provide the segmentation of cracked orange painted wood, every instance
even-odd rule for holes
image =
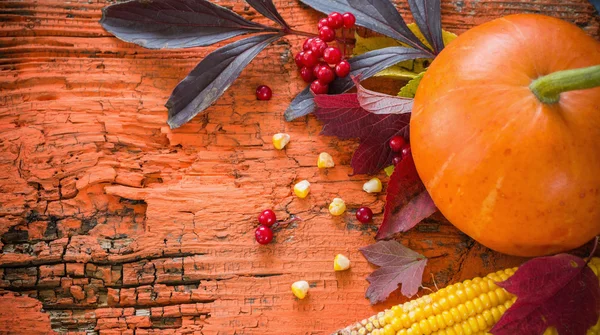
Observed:
[[[298,48],[301,39],[289,38],[263,51],[215,105],[176,131],[167,128],[164,104],[174,86],[214,47],[166,51],[148,50],[122,42],[106,33],[98,23],[101,8],[110,2],[43,0],[35,1],[0,1],[0,210],[0,334],[68,333],[75,334],[325,334],[405,299],[395,292],[385,304],[370,306],[364,296],[370,267],[356,249],[372,242],[376,226],[381,222],[384,195],[368,195],[360,189],[369,176],[351,176],[350,159],[357,142],[318,136],[321,126],[312,116],[286,124],[282,114],[292,97],[303,88],[288,47]],[[521,263],[522,259],[496,254],[472,242],[437,214],[400,238],[404,244],[432,258],[425,272],[425,287],[439,286]],[[599,20],[586,0],[570,0],[558,5],[546,0],[535,2],[451,0],[443,1],[443,27],[458,34],[473,26],[503,15],[519,12],[541,12],[574,22],[596,38],[599,34]],[[304,220],[277,230],[274,244],[259,247],[253,237],[258,211],[271,207],[282,220],[296,214]],[[297,29],[314,31],[319,15],[293,1],[275,1],[283,16]],[[374,225],[359,225],[352,215],[360,205],[369,205],[376,214]],[[326,210],[330,199],[340,196],[348,203],[349,213],[332,219]],[[289,291],[292,281],[307,280],[312,286],[308,298],[298,302]],[[352,261],[351,271],[334,274],[332,260],[336,253],[345,253]],[[283,152],[272,149],[270,138],[276,132],[288,132],[293,139]],[[337,164],[333,170],[318,170],[315,165],[318,152],[331,152]],[[307,199],[294,198],[291,185],[304,178],[313,184]],[[268,102],[255,100],[254,87],[267,83],[274,89],[274,98]],[[223,2],[244,15],[261,20],[242,0]],[[403,15],[408,15],[408,4],[397,4]]]

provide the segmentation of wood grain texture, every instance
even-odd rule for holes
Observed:
[[[172,89],[213,47],[154,52],[122,42],[106,33],[98,23],[105,1],[58,0],[18,1],[0,1],[0,219],[0,334],[326,334],[406,299],[396,293],[384,304],[370,307],[364,295],[371,267],[358,252],[358,247],[370,244],[381,218],[385,195],[368,195],[360,189],[369,176],[351,176],[350,159],[357,142],[318,136],[321,126],[312,116],[286,124],[282,115],[292,97],[303,88],[290,51],[299,49],[300,38],[288,38],[262,52],[215,105],[176,131],[167,128],[165,103]],[[522,259],[497,254],[471,241],[437,214],[399,238],[407,246],[430,257],[444,256],[430,260],[424,276],[425,287],[439,286],[522,263]],[[458,33],[496,17],[519,12],[546,13],[574,23],[598,38],[600,22],[591,5],[584,0],[553,1],[443,0],[443,28]],[[259,211],[271,207],[281,220],[297,214],[303,221],[277,229],[275,243],[260,247],[252,237]],[[283,16],[296,29],[314,32],[319,15],[294,1],[275,1]],[[340,196],[347,201],[349,213],[334,219],[326,211],[330,199]],[[353,215],[360,205],[369,205],[377,215],[373,225],[359,225]],[[312,287],[308,297],[299,302],[288,289],[295,280],[307,280]],[[267,23],[242,1],[218,1],[247,17]],[[352,261],[351,271],[334,274],[332,260],[336,253],[345,253]],[[307,178],[312,184],[310,197],[298,200],[291,191],[294,182]],[[277,132],[288,132],[293,138],[285,151],[274,150],[269,139]],[[324,150],[332,154],[337,166],[327,171],[316,169],[316,156]],[[270,102],[256,101],[253,89],[265,82],[275,90]],[[408,4],[397,3],[402,14],[408,17]]]

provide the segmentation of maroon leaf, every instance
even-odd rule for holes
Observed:
[[[425,188],[418,175],[412,156],[409,155],[405,158],[396,166],[388,184],[385,209],[384,212],[384,218],[375,239],[383,239],[391,237],[395,233],[407,231],[424,219],[435,213],[437,209],[431,198]]]
[[[495,335],[541,334],[549,327],[555,327],[559,334],[585,334],[589,328],[595,324],[600,316],[600,287],[598,279],[593,272],[582,259],[568,254],[560,254],[553,256],[535,258],[522,265],[512,277],[498,285],[517,296],[517,300],[501,318],[491,331]]]
[[[370,262],[381,267],[368,276],[367,280],[370,284],[366,292],[366,296],[372,305],[373,304],[383,301],[388,297],[390,293],[397,289],[399,284],[402,284],[401,292],[405,297],[410,297],[416,294],[422,282],[423,273],[427,260],[423,255],[417,253],[395,241],[380,241],[376,243],[360,249],[366,259]]]
[[[358,84],[357,87],[357,97],[361,107],[368,112],[375,114],[403,114],[412,112],[413,99],[394,96],[366,89],[362,85]]]
[[[260,13],[266,17],[277,23],[284,28],[289,28],[288,24],[284,20],[279,13],[271,0],[247,0],[245,1],[254,8]],[[441,21],[440,24],[441,26]]]
[[[410,118],[410,114],[373,114],[368,112],[361,107],[356,94],[342,94],[334,96],[324,95],[317,95],[314,99],[317,106],[315,114],[324,124],[322,135],[336,136],[343,139],[359,138],[361,143],[359,147],[354,154],[351,163],[355,174],[371,174],[376,173],[390,164],[394,155],[389,147],[388,142],[393,136],[400,135],[408,139],[408,126]]]

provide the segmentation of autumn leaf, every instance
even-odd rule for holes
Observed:
[[[393,234],[406,231],[412,228],[417,224],[437,211],[436,207],[420,179],[417,172],[412,156],[409,155],[396,165],[388,184],[384,214],[384,219],[376,235],[376,239],[383,239],[391,237]]]
[[[419,74],[414,78],[409,81],[406,85],[402,87],[398,94],[399,97],[410,98],[414,98],[419,84],[425,73],[426,72],[422,72]]]
[[[367,277],[367,280],[370,284],[366,292],[366,296],[372,305],[384,301],[401,284],[401,292],[405,297],[410,297],[416,294],[422,283],[423,272],[427,262],[427,258],[420,254],[415,252],[396,241],[380,241],[376,243],[359,249],[365,258],[371,263],[381,267],[376,270]]]
[[[412,112],[413,99],[409,99],[390,95],[366,89],[361,85],[357,83],[357,96],[360,106],[369,113],[378,114],[403,114]]]
[[[358,138],[361,142],[350,161],[355,174],[374,174],[390,164],[394,155],[387,143],[392,137],[398,135],[407,137],[408,124],[410,119],[410,114],[372,114],[363,109],[360,105],[357,94],[342,94],[338,95],[316,95],[314,99],[317,107],[314,113],[318,119],[324,123],[321,135],[336,136],[343,139]]]
[[[525,263],[508,280],[496,284],[517,296],[517,300],[506,312],[490,332],[495,335],[541,334],[549,327],[555,327],[559,334],[586,334],[587,330],[596,323],[600,315],[600,287],[598,279],[593,272],[581,258],[567,254],[560,254],[553,256],[535,258]]]

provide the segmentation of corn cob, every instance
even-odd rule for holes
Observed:
[[[336,332],[331,335],[455,335],[486,334],[507,310],[518,298],[495,284],[504,281],[514,274],[517,268],[510,268],[492,273],[482,278],[478,277],[448,286],[433,293],[393,307]],[[599,278],[600,266],[600,258],[592,258],[588,265]],[[588,330],[587,335],[600,335],[600,321]],[[544,335],[558,335],[556,329],[552,327],[547,329]]]

